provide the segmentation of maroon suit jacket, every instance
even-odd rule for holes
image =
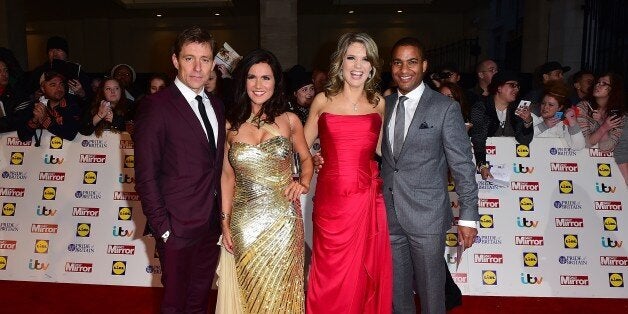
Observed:
[[[145,97],[140,104],[135,119],[134,135],[136,188],[141,200],[142,209],[156,238],[169,230],[174,237],[193,238],[207,231],[219,217],[220,208],[220,180],[224,153],[225,123],[224,107],[221,101],[212,95],[208,95],[218,121],[217,151],[215,155],[210,154],[210,147],[201,123],[175,84],[171,85],[158,93]],[[209,230],[215,232],[220,230]]]

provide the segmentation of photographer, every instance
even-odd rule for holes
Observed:
[[[41,129],[46,129],[53,134],[68,140],[73,140],[78,132],[80,115],[80,106],[70,98],[66,97],[66,79],[60,74],[53,71],[43,73],[40,79],[40,88],[42,95],[39,99],[30,101],[27,105],[16,113],[19,122],[17,126],[17,130],[20,141],[29,141],[35,135],[36,146],[39,146],[42,132]],[[37,130],[40,130],[39,135]]]

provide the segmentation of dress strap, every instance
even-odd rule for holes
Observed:
[[[254,121],[259,119],[260,118],[256,118],[254,114],[252,113],[250,117],[246,122],[250,123],[257,126],[258,128],[262,128],[274,136],[281,136],[281,134],[278,129],[277,129],[266,123],[260,119],[260,121]]]

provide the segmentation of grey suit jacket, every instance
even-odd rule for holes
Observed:
[[[382,146],[382,173],[384,184],[384,195],[388,215],[396,215],[401,226],[410,234],[443,234],[451,227],[453,216],[447,189],[448,182],[447,171],[449,167],[454,178],[460,203],[460,219],[475,221],[479,220],[478,207],[478,191],[475,175],[476,171],[472,158],[471,143],[465,127],[460,107],[458,103],[426,86],[408,130],[404,143],[397,162],[393,158],[388,131],[389,122],[398,97],[397,92],[386,97],[386,105]]]

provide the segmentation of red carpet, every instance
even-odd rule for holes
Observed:
[[[150,313],[158,313],[160,299],[162,294],[162,288],[154,288],[111,286],[67,284],[14,281],[0,281],[0,313],[131,313],[135,314]],[[500,297],[481,297],[463,296],[463,306],[448,312],[452,314],[500,313],[515,314],[542,313],[597,314],[628,313],[628,299],[593,299],[547,298]],[[213,313],[213,305],[216,299],[216,292],[212,291],[210,298],[211,305],[209,313]]]

